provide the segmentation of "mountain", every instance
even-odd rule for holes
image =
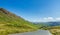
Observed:
[[[56,22],[42,22],[36,23],[34,24],[39,24],[37,25],[41,24],[49,26],[60,26],[60,22],[58,21],[54,21]]]
[[[60,22],[48,22],[46,23],[50,26],[60,26]]]
[[[44,29],[45,28],[57,26],[60,26],[60,22],[58,21],[54,21],[56,22],[35,22],[34,25],[36,25],[39,29],[43,28]]]
[[[23,19],[23,18],[16,15],[10,12],[3,8],[0,8],[0,35],[6,35],[12,33],[17,33],[30,31],[36,30],[37,28],[35,25],[30,22]]]

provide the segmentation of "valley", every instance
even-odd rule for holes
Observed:
[[[30,22],[24,19],[23,18],[16,15],[8,11],[3,8],[0,8],[0,35],[5,35],[17,33],[30,32],[36,31],[41,29],[42,30],[46,30],[50,31],[53,35],[59,35],[60,33],[60,22],[49,22],[37,23]]]

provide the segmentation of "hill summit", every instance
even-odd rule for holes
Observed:
[[[12,33],[18,33],[23,32],[32,31],[37,29],[35,25],[34,25],[30,22],[23,19],[23,18],[16,15],[10,12],[3,8],[0,8],[0,35],[4,35],[7,34],[5,35]]]

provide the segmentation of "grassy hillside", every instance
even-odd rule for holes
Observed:
[[[53,34],[51,35],[60,35],[60,26],[46,26],[48,27],[44,27],[41,29],[48,30]]]
[[[37,24],[34,23],[35,26],[36,24],[37,28],[42,29],[42,28],[48,26],[46,24],[42,23],[35,23]]]
[[[2,8],[0,8],[0,35],[6,35],[12,33],[17,33],[24,32],[33,31],[37,29],[37,27],[30,22],[27,21],[20,17],[15,15],[16,14],[13,14],[10,12]]]
[[[38,25],[37,26],[39,29],[48,30],[53,34],[51,35],[60,35],[60,22],[50,22],[46,23],[39,23],[34,25]]]
[[[51,26],[53,27],[49,27],[48,30],[54,35],[60,35],[60,26]]]

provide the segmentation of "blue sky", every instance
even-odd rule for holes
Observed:
[[[37,22],[46,21],[50,21],[48,20],[53,21],[58,19],[59,21],[60,17],[60,0],[0,0],[0,7],[4,8],[11,12],[16,14],[17,15],[22,17],[26,20],[33,22]]]

